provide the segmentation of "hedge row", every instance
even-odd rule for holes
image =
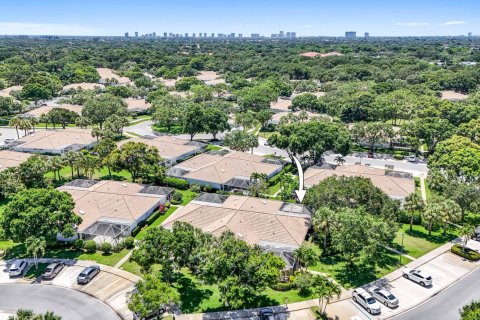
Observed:
[[[186,181],[182,179],[169,177],[167,177],[164,179],[164,183],[166,186],[182,190],[187,190],[189,187],[189,183]]]
[[[452,245],[451,252],[469,260],[474,261],[476,261],[480,260],[480,253],[476,251],[466,248],[464,250],[464,247],[458,244]]]

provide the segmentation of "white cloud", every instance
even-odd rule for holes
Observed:
[[[99,35],[103,34],[104,30],[95,28],[78,25],[71,24],[58,24],[44,23],[22,22],[0,22],[0,34],[15,35]]]
[[[448,21],[442,24],[443,25],[447,25],[445,26],[452,25],[464,25],[468,22],[460,20],[450,20],[452,21]]]
[[[431,25],[427,22],[399,22],[394,25],[401,26],[415,27],[422,26],[426,26]]]

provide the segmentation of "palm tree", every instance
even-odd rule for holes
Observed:
[[[345,162],[345,158],[343,156],[339,155],[340,156],[337,156],[334,160],[337,164],[338,165],[340,166],[344,164]]]
[[[58,156],[53,156],[55,157],[51,157],[49,161],[49,164],[52,169],[54,173],[54,179],[57,180],[57,173],[59,182],[61,179],[60,171],[64,166],[64,160],[62,157]]]
[[[475,229],[473,225],[469,224],[464,224],[460,230],[460,235],[463,239],[463,252],[465,249],[469,238],[475,234]]]
[[[48,125],[49,119],[48,115],[44,114],[42,114],[39,119],[40,122],[45,124],[45,130],[49,129],[48,128]]]
[[[19,133],[18,129],[20,125],[21,121],[21,119],[17,116],[10,119],[9,124],[9,126],[14,127],[15,127],[17,133],[17,137],[19,140]]]
[[[335,215],[334,211],[326,207],[322,207],[313,213],[311,222],[314,230],[323,233],[323,249],[325,250],[327,246],[327,239],[330,232],[330,228],[332,224]]]
[[[32,236],[28,238],[25,240],[26,251],[28,255],[33,255],[35,266],[37,270],[38,268],[38,257],[42,257],[45,253],[46,247],[46,242],[44,237],[39,237],[39,238]]]
[[[423,200],[419,194],[417,193],[411,193],[406,199],[406,201],[404,207],[405,211],[410,215],[410,232],[412,232],[414,218],[417,212],[422,210],[424,208],[424,204]]]
[[[37,118],[33,117],[31,118],[30,119],[30,123],[33,130],[34,133],[35,131],[35,125],[39,123],[39,120]]]
[[[21,119],[19,124],[19,128],[23,130],[24,130],[25,135],[27,135],[28,131],[32,126],[30,119]]]
[[[73,151],[67,151],[64,156],[64,160],[65,164],[68,164],[71,168],[71,178],[73,181],[74,177],[74,166],[77,164],[79,157],[77,153]]]
[[[454,201],[449,199],[445,199],[440,202],[440,214],[439,219],[443,224],[443,235],[446,235],[447,232],[447,228],[449,223],[459,221],[461,218],[461,210],[457,203]]]
[[[312,291],[318,296],[319,300],[319,306],[321,315],[325,315],[326,308],[331,299],[335,296],[339,297],[341,293],[341,287],[335,282],[325,277],[321,276],[315,276],[313,280]]]
[[[438,220],[441,214],[440,212],[441,210],[441,206],[440,204],[435,202],[430,202],[432,203],[427,204],[425,211],[423,211],[422,216],[422,217],[427,223],[427,227],[429,232],[428,235],[429,237],[431,234],[432,227],[434,222]]]
[[[91,133],[93,135],[91,136],[96,138],[97,142],[99,141],[99,137],[103,136],[103,131],[102,129],[98,127],[93,127]]]

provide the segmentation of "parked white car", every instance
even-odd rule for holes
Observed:
[[[10,277],[14,277],[22,275],[28,265],[27,261],[23,260],[17,260],[13,262],[9,269],[9,275]]]
[[[371,314],[380,314],[381,312],[381,305],[365,290],[361,288],[358,288],[353,291],[352,295],[352,299],[359,304]]]
[[[411,280],[425,287],[426,286],[431,286],[432,284],[432,277],[424,272],[420,270],[416,269],[405,268],[403,271],[403,276],[407,279]]]
[[[383,304],[388,307],[393,308],[397,306],[398,306],[399,301],[398,300],[389,290],[374,286],[369,288],[367,290],[378,302]]]

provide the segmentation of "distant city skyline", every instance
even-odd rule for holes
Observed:
[[[141,35],[156,32],[157,36],[162,36],[164,32],[177,34],[214,33],[251,35],[257,34],[269,37],[273,34],[278,34],[280,30],[295,32],[297,37],[306,36],[344,36],[346,31],[357,31],[357,37],[367,32],[372,36],[416,36],[467,35],[470,31],[474,35],[480,34],[480,21],[476,16],[480,7],[480,2],[473,0],[429,0],[419,1],[407,0],[391,3],[383,0],[345,1],[304,0],[290,1],[273,0],[255,1],[251,0],[235,1],[226,1],[213,0],[201,2],[190,0],[164,3],[153,0],[96,1],[90,0],[71,2],[56,0],[17,0],[3,3],[0,15],[0,35],[56,35],[121,36],[127,31],[132,38],[137,31]]]

